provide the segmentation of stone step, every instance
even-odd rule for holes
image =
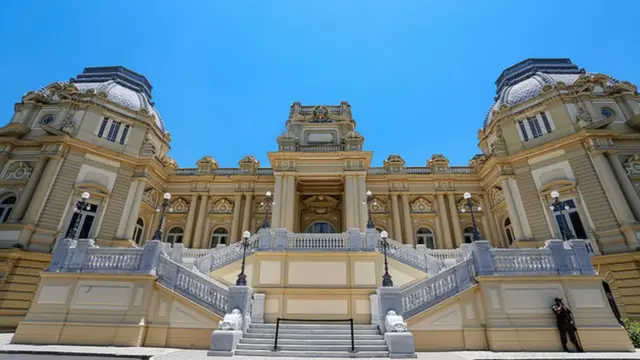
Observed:
[[[295,329],[289,328],[279,329],[278,334],[288,335],[289,334],[298,334],[315,335],[319,334],[336,335],[350,335],[351,333],[350,329],[330,329],[308,328],[303,328]],[[247,331],[248,334],[254,333],[269,334],[273,334],[275,337],[275,328],[271,329],[263,328],[256,328],[250,327]],[[354,329],[354,334],[363,335],[379,335],[379,331],[376,329],[371,329],[365,330],[361,329],[357,330]]]
[[[278,335],[279,341],[283,339],[299,340],[311,338],[321,340],[339,340],[350,339],[350,333],[340,334],[316,334],[318,333],[310,334],[299,333],[284,334],[280,333]],[[243,339],[275,339],[275,332],[247,332],[243,335]],[[354,337],[356,341],[363,340],[376,340],[385,339],[381,334],[361,334],[355,333]]]
[[[312,338],[302,338],[288,339],[279,337],[278,344],[287,345],[308,345],[312,346],[319,345],[339,345],[350,346],[351,342],[350,338],[344,338],[344,337],[325,339],[327,338],[316,338],[315,336]],[[356,347],[362,345],[382,345],[386,346],[386,342],[382,336],[375,339],[363,339],[355,337],[354,339]],[[239,342],[243,344],[265,344],[273,346],[274,342],[274,338],[251,338],[243,337]]]
[[[238,349],[234,352],[236,356],[251,356],[274,357],[285,357],[328,358],[388,358],[389,354],[388,351],[359,351],[354,353],[343,351],[307,351],[303,350],[299,351],[292,351],[284,350],[282,351],[258,350]]]
[[[282,344],[279,342],[277,347],[278,351],[294,351],[305,352],[309,351],[328,352],[348,352],[352,349],[350,345],[316,345],[312,346],[304,344]],[[237,350],[264,350],[271,351],[273,348],[273,344],[249,344],[240,342],[237,346]],[[355,347],[356,351],[379,352],[385,352],[388,350],[386,345],[360,345]]]
[[[331,329],[350,329],[350,325],[348,324],[317,323],[280,323],[280,329],[287,328],[299,329],[300,328],[308,328]],[[271,323],[262,323],[260,324],[252,323],[250,328],[263,329],[275,329],[277,324]],[[378,329],[376,325],[366,324],[354,324],[354,330],[376,330]]]

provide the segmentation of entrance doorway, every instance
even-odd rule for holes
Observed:
[[[335,227],[331,224],[327,222],[322,221],[318,221],[313,223],[306,228],[305,233],[336,233],[336,231]]]

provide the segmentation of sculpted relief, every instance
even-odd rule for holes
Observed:
[[[434,212],[432,202],[424,198],[421,197],[417,199],[411,204],[411,211],[414,213],[429,213]]]
[[[29,181],[33,169],[27,162],[17,161],[9,165],[8,169],[6,171],[4,176],[4,180],[18,180]]]

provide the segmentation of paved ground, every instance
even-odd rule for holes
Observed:
[[[161,348],[113,347],[79,346],[45,345],[10,345],[11,334],[0,334],[0,360],[64,360],[87,360],[91,359],[100,360],[116,359],[121,360],[147,359],[154,360],[220,360],[231,359],[226,357],[207,357],[205,350],[188,350]],[[538,360],[551,359],[566,359],[611,360],[634,359],[640,360],[640,351],[633,353],[584,353],[580,354],[572,353],[532,353],[528,352],[508,353],[499,353],[484,351],[479,352],[473,351],[456,352],[418,353],[418,360],[464,360],[487,359],[521,360],[532,359]],[[271,357],[267,358],[253,357],[234,357],[233,360],[292,360],[296,358],[283,358]],[[339,360],[334,357],[330,360]]]

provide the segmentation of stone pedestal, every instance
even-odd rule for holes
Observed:
[[[415,351],[415,344],[413,335],[409,332],[388,332],[384,334],[385,340],[388,346],[390,358],[417,358],[417,355]]]
[[[212,334],[210,348],[207,354],[209,356],[233,356],[235,352],[237,345],[239,341],[242,336],[243,332],[239,330],[214,330]]]

